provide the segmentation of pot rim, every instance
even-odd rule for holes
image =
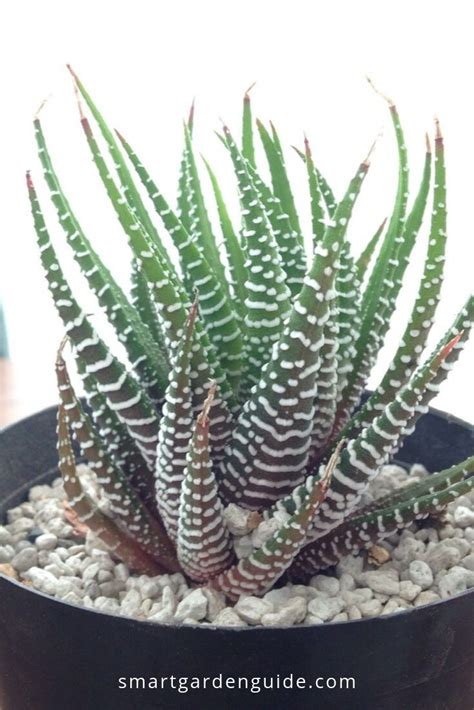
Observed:
[[[11,585],[22,593],[35,595],[46,600],[72,609],[79,612],[88,613],[101,617],[110,617],[125,625],[158,629],[191,629],[203,632],[212,631],[238,633],[260,633],[280,631],[295,633],[302,629],[317,629],[321,626],[337,627],[365,623],[380,624],[392,622],[393,618],[405,618],[423,610],[433,610],[442,605],[454,602],[465,597],[471,596],[474,604],[474,587],[447,599],[441,599],[418,607],[414,607],[390,614],[359,619],[312,625],[274,626],[269,627],[259,626],[249,626],[241,627],[221,626],[210,623],[203,625],[198,623],[194,624],[169,624],[154,622],[147,619],[138,619],[117,615],[97,609],[78,605],[46,594],[38,590],[31,588],[12,578],[0,573],[0,585],[6,583]],[[429,413],[439,417],[450,423],[457,424],[470,431],[474,434],[474,425],[447,412],[429,407]],[[36,417],[40,413],[57,410],[57,405],[52,405],[8,425],[0,430],[0,436],[16,426],[20,423],[25,424]],[[51,474],[55,473],[55,469],[51,469]]]

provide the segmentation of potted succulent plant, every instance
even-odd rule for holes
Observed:
[[[305,584],[321,572],[366,551],[387,561],[391,547],[382,544],[402,530],[440,518],[447,505],[472,491],[474,465],[472,428],[428,413],[405,451],[398,455],[403,439],[413,431],[469,338],[474,315],[474,297],[470,297],[433,351],[422,359],[440,297],[446,245],[446,188],[443,140],[437,124],[433,151],[427,137],[424,170],[414,202],[408,210],[408,158],[396,105],[388,101],[400,159],[394,210],[356,259],[346,233],[369,166],[372,150],[357,168],[343,197],[338,202],[315,163],[307,140],[299,155],[308,178],[313,244],[309,262],[278,135],[273,125],[256,124],[269,167],[271,185],[262,179],[255,160],[254,127],[248,93],[244,99],[242,142],[239,147],[226,125],[219,136],[234,168],[240,198],[242,227],[237,235],[212,168],[207,164],[223,238],[220,246],[207,213],[192,141],[193,111],[186,125],[177,210],[173,210],[127,141],[110,130],[79,78],[71,71],[80,100],[81,122],[93,162],[131,247],[131,295],[116,282],[83,231],[54,170],[39,118],[35,119],[36,138],[47,187],[74,256],[122,346],[123,358],[105,341],[77,301],[65,277],[29,173],[27,183],[42,264],[86,394],[82,402],[71,383],[62,344],[57,356],[59,464],[70,517],[75,516],[124,568],[152,579],[179,575],[189,587],[183,599],[220,607],[213,618],[193,615],[193,604],[161,604],[149,622],[105,614],[93,600],[88,609],[47,596],[29,569],[25,577],[39,592],[6,578],[0,579],[3,603],[0,649],[4,708],[181,707],[207,702],[244,708],[253,698],[262,703],[263,675],[273,676],[273,690],[265,690],[273,706],[360,708],[433,707],[471,708],[474,700],[472,648],[474,599],[472,592],[427,606],[372,619],[326,613],[324,580],[318,578],[309,606]],[[3,512],[34,484],[52,477],[54,410],[3,432]],[[367,380],[386,336],[405,272],[428,205],[432,205],[428,244],[417,296],[398,349],[376,392],[364,396]],[[434,472],[371,501],[365,496],[379,473],[395,456],[407,463],[422,462]],[[174,245],[180,263],[175,265],[154,224],[143,189]],[[27,474],[16,443],[29,436],[36,457]],[[276,585],[285,601],[277,610],[264,597]],[[237,688],[236,676],[261,677],[254,689]],[[84,475],[78,467],[73,439],[90,470]],[[20,627],[19,640],[7,627],[13,616]],[[334,685],[307,681],[315,676],[334,679]],[[246,612],[254,628],[241,626]],[[180,687],[170,677],[187,677]],[[464,590],[471,585],[466,567]]]

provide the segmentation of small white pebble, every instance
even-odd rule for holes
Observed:
[[[474,525],[474,510],[465,506],[460,506],[456,507],[454,514],[454,521],[459,527],[464,528]]]
[[[275,611],[275,607],[273,603],[267,600],[252,596],[245,597],[241,597],[237,602],[233,610],[248,624],[255,625],[260,623],[264,615]]]
[[[194,622],[199,621],[206,617],[208,601],[202,590],[198,588],[192,591],[189,595],[179,602],[176,612],[175,617],[177,621],[182,621],[186,618],[190,618],[194,620]]]
[[[415,560],[410,563],[409,570],[410,580],[416,585],[420,586],[422,590],[428,589],[433,583],[433,573],[429,565],[424,560]]]

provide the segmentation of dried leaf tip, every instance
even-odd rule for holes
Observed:
[[[375,92],[377,94],[382,98],[388,103],[390,109],[395,109],[395,104],[392,99],[391,100],[388,96],[378,89],[371,78],[372,77],[366,76],[366,78],[368,82],[371,87]]]
[[[30,170],[27,170],[26,173],[26,179],[27,187],[30,192],[35,190],[33,182],[31,175]]]
[[[34,120],[35,122],[39,120],[39,116],[41,112],[46,104],[50,99],[52,95],[53,94],[49,94],[40,104],[37,110],[34,115]]]
[[[341,439],[338,443],[333,452],[327,464],[326,465],[321,483],[324,493],[325,493],[329,486],[335,469],[339,460],[342,449],[346,446],[347,442],[345,439]]]
[[[56,366],[59,366],[64,365],[63,351],[69,339],[67,335],[65,335],[60,342],[57,352],[56,357]]]
[[[430,155],[432,151],[430,138],[428,133],[425,133],[425,138],[426,152]]]
[[[443,136],[441,131],[439,118],[436,115],[435,120],[435,139],[436,143],[442,143],[443,139]]]
[[[256,85],[256,81],[254,81],[246,90],[244,96],[244,100],[246,101],[250,101],[250,95],[249,95],[251,91],[254,87]]]
[[[199,299],[199,292],[196,288],[195,293],[195,299],[190,309],[187,321],[187,327],[193,330],[196,318],[198,313]]]
[[[197,418],[198,424],[204,427],[207,426],[208,422],[209,413],[213,403],[215,396],[217,388],[217,383],[214,381],[212,381],[209,388],[208,394],[204,402],[203,407],[201,412]]]
[[[75,81],[77,82],[78,81],[78,77],[76,73],[72,67],[71,64],[67,63],[66,66],[68,70],[72,76],[74,80]]]
[[[88,123],[88,121],[85,115],[82,102],[80,96],[80,94],[78,86],[76,82],[74,82],[74,91],[77,104],[80,116],[81,123],[82,122],[86,124]]]
[[[378,142],[382,136],[383,134],[383,127],[379,132],[372,144],[365,159],[363,160],[362,165],[366,167],[369,167],[371,158]]]

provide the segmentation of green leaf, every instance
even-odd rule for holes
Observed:
[[[187,456],[187,466],[182,486],[179,510],[179,520],[177,542],[178,558],[186,574],[196,581],[203,582],[222,572],[232,563],[234,556],[229,532],[223,517],[222,503],[219,497],[217,484],[212,468],[209,446],[209,415],[215,391],[214,385],[210,390],[202,411],[198,416],[194,428],[193,436]]]
[[[101,442],[89,418],[85,413],[72,388],[64,360],[60,350],[56,362],[56,373],[61,404],[66,414],[69,426],[80,446],[82,454],[87,460],[110,506],[110,514],[117,526],[127,534],[132,535],[141,548],[167,570],[178,572],[179,568],[173,548],[159,519],[154,515],[145,507],[142,501],[153,490],[151,472],[143,471],[144,478],[134,482],[141,496],[139,497],[120,468],[116,466],[102,449]],[[151,480],[147,480],[149,475]]]
[[[131,363],[149,394],[155,402],[161,400],[166,384],[166,363],[140,319],[138,314],[92,247],[63,192],[49,155],[40,122],[35,119],[35,133],[44,174],[61,225],[65,232],[74,256],[91,289],[104,309],[109,321],[113,326],[119,339],[123,343]]]
[[[335,433],[339,432],[348,420],[352,412],[358,405],[368,377],[383,343],[401,286],[403,275],[408,264],[409,258],[421,225],[428,197],[431,171],[431,153],[427,150],[424,169],[419,190],[409,215],[405,218],[408,189],[408,166],[403,135],[395,106],[390,106],[398,143],[400,164],[397,196],[394,210],[378,255],[377,261],[371,274],[362,297],[360,334],[355,345],[356,351],[352,361],[352,370],[348,376],[348,382],[342,394],[336,418]]]
[[[252,167],[255,167],[255,153],[253,135],[253,122],[250,97],[249,92],[254,87],[253,83],[246,92],[244,96],[243,105],[242,132],[242,154],[245,160],[249,162]]]
[[[452,483],[451,479],[458,479],[460,469],[462,477],[474,472],[474,456],[455,466],[456,474],[447,475],[452,469],[435,474],[435,476],[444,476],[446,480],[444,486],[420,495],[413,492],[412,498],[404,498],[399,502],[377,506],[369,512],[354,516],[336,528],[329,534],[304,548],[291,568],[291,576],[298,581],[305,581],[320,570],[335,565],[342,556],[356,553],[391,535],[398,530],[408,527],[416,520],[422,520],[445,509],[448,504],[474,489],[474,476],[465,477]]]
[[[239,319],[239,324],[241,331],[245,331],[245,320],[246,310],[245,301],[247,292],[245,284],[248,278],[248,273],[245,264],[245,256],[235,231],[231,220],[216,177],[213,171],[207,161],[203,159],[209,175],[213,189],[218,212],[221,230],[224,240],[223,245],[226,253],[231,280],[230,283],[233,291],[232,298],[237,315]]]
[[[316,249],[313,264],[295,301],[290,315],[273,350],[271,359],[261,374],[259,383],[243,406],[235,427],[225,460],[221,464],[222,479],[221,491],[226,500],[247,507],[259,509],[269,506],[278,498],[286,494],[302,480],[307,462],[315,413],[314,404],[321,361],[321,349],[325,343],[324,331],[331,313],[331,303],[335,297],[336,267],[356,197],[359,193],[368,169],[368,159],[359,166],[344,198],[338,207],[334,219],[327,227],[324,238]]]
[[[307,534],[313,518],[321,502],[326,494],[335,461],[331,461],[326,468],[325,474],[321,480],[315,483],[306,500],[284,525],[282,525],[262,547],[251,553],[249,557],[241,559],[238,564],[211,580],[209,585],[225,593],[230,599],[235,600],[242,595],[263,595],[282,575],[290,566],[294,558],[305,543]]]
[[[193,337],[197,312],[197,300],[191,310],[177,355],[170,374],[170,381],[166,392],[159,432],[159,440],[157,452],[156,479],[156,488],[159,509],[169,536],[175,543],[177,539],[180,494],[187,464],[186,458],[193,431],[192,393],[191,384],[191,368]]]
[[[274,194],[280,201],[283,213],[288,215],[295,239],[303,246],[303,237],[295,204],[289,180],[287,174],[283,155],[279,141],[272,138],[262,123],[263,122],[257,120],[257,126],[269,166]],[[276,136],[276,130],[272,134]]]
[[[124,366],[110,351],[91,325],[89,320],[76,301],[64,277],[48,232],[31,177],[27,174],[27,184],[41,260],[53,299],[75,351],[85,363],[86,371],[96,379],[99,391],[107,397],[108,404],[127,428],[130,435],[135,441],[148,466],[152,469],[154,465],[158,432],[158,417],[154,405],[137,381],[129,374]]]
[[[72,509],[83,523],[98,536],[111,552],[124,562],[131,569],[144,574],[155,575],[164,573],[166,570],[162,567],[141,548],[136,541],[121,530],[114,521],[101,511],[84,491],[77,473],[74,454],[68,427],[68,421],[64,406],[60,405],[58,416],[58,443],[59,465],[63,480],[64,489]]]
[[[131,210],[151,241],[159,252],[161,259],[166,265],[169,271],[174,275],[174,268],[166,251],[162,246],[160,238],[128,169],[113,133],[108,126],[94,102],[77,75],[69,65],[67,66],[74,80],[75,85],[83,98],[95,120],[105,141],[121,184],[124,196]]]
[[[228,294],[228,289],[221,287],[221,282],[206,259],[205,253],[209,251],[200,250],[191,236],[171,209],[166,200],[130,146],[123,137],[119,138],[131,162],[148,193],[157,212],[161,217],[179,252],[182,269],[188,284],[188,292],[190,296],[198,290],[200,298],[202,319],[210,340],[216,350],[218,359],[222,366],[232,387],[237,391],[239,386],[242,363],[242,342],[241,333]]]
[[[355,265],[356,267],[356,273],[358,281],[362,284],[368,271],[371,261],[378,246],[386,224],[386,220],[385,218],[381,224],[367,244],[357,260]]]
[[[225,139],[233,161],[238,181],[243,213],[242,244],[248,260],[247,264],[248,281],[246,282],[247,296],[245,304],[247,309],[245,324],[246,328],[245,350],[247,367],[244,371],[241,388],[242,396],[246,395],[251,386],[259,380],[262,367],[269,357],[271,346],[279,337],[284,322],[290,311],[289,291],[285,283],[285,274],[282,268],[275,239],[244,161],[228,129],[224,127]]]

